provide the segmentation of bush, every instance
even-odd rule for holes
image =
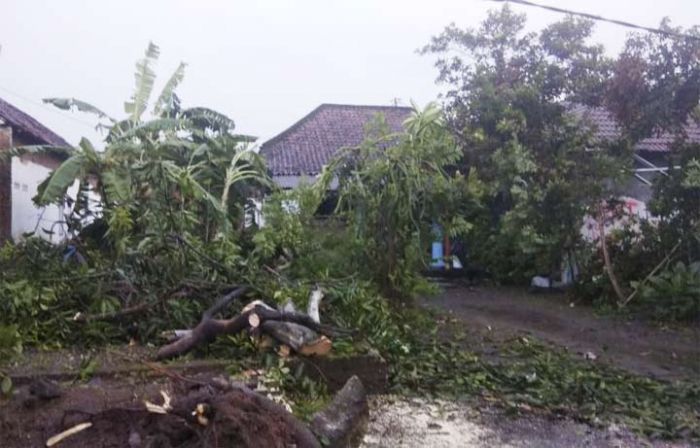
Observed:
[[[660,320],[687,321],[700,319],[700,261],[687,265],[678,261],[674,266],[651,278],[648,283],[643,285],[633,282],[633,287],[639,287],[639,306],[651,315]]]

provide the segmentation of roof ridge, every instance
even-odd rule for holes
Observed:
[[[335,107],[360,108],[358,109],[400,109],[413,110],[413,107],[408,106],[390,105],[379,105],[357,104],[352,104],[330,103],[321,103],[320,107],[328,106]]]

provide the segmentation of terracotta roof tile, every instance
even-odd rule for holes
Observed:
[[[383,114],[391,131],[396,132],[403,130],[402,123],[413,110],[406,107],[322,104],[289,128],[262,145],[260,152],[267,160],[268,167],[274,176],[316,175],[323,168],[340,149],[359,145],[365,137],[365,126],[379,113]]]
[[[602,140],[614,140],[620,136],[620,129],[618,124],[610,112],[603,108],[596,108],[579,105],[571,106],[571,112],[575,115],[582,117],[590,123],[595,129],[596,137]],[[669,133],[663,133],[651,136],[637,143],[635,150],[639,151],[662,152],[666,152],[670,151],[671,145],[674,141],[674,137]],[[692,121],[684,128],[689,142],[694,143],[700,143],[700,125],[696,122]]]

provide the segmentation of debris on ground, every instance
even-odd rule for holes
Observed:
[[[382,395],[370,398],[370,422],[361,448],[489,448],[493,447],[512,448],[636,448],[642,446],[657,448],[691,448],[690,444],[681,442],[649,441],[641,438],[622,426],[613,424],[607,427],[596,428],[568,419],[555,419],[529,414],[521,416],[509,416],[493,408],[462,402],[425,398]]]
[[[47,446],[93,447],[97,446],[132,447],[203,447],[212,446],[321,448],[321,438],[339,442],[335,446],[355,447],[363,437],[367,418],[367,403],[363,385],[357,377],[352,377],[335,398],[328,409],[320,411],[311,418],[315,423],[310,427],[281,406],[246,385],[224,378],[183,377],[172,373],[158,380],[130,383],[121,379],[103,382],[99,385],[76,385],[63,389],[61,395],[30,409],[22,399],[34,385],[18,388],[12,398],[0,403],[0,430],[3,448]]]

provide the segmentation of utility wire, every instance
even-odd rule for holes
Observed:
[[[700,42],[700,36],[677,32],[670,30],[648,27],[635,24],[630,22],[613,19],[609,19],[601,16],[588,13],[574,11],[562,8],[540,4],[527,0],[486,0],[498,3],[506,2],[539,8],[560,13],[587,18],[592,20],[610,23],[617,25],[649,32],[662,35],[669,37],[693,40]]]
[[[42,108],[52,112],[60,116],[71,120],[77,123],[81,124],[94,130],[96,126],[88,122],[75,117],[69,114],[63,113],[52,107],[47,106],[45,103],[39,102],[25,96],[17,93],[2,86],[0,86],[0,90],[26,102],[31,103]]]

